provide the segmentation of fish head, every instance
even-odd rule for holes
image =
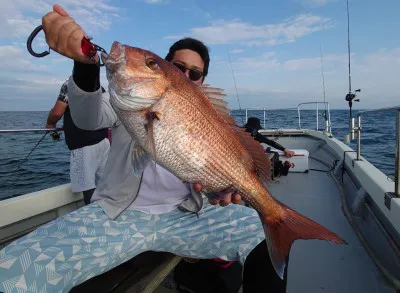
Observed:
[[[160,99],[167,90],[169,86],[168,78],[166,78],[171,67],[171,64],[155,54],[149,51],[125,45],[115,41],[109,54],[102,53],[102,59],[106,67],[107,78],[109,83],[110,101],[114,109],[129,111],[141,111],[150,108]]]

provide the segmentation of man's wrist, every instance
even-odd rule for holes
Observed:
[[[48,129],[51,129],[56,128],[56,124],[46,123],[46,126],[44,126]]]
[[[73,79],[76,85],[82,90],[88,92],[93,92],[97,91],[100,87],[100,68],[95,64],[90,64],[82,63],[74,60]]]

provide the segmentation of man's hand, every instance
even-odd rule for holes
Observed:
[[[288,157],[292,157],[295,153],[296,152],[286,149],[284,151],[284,155]]]
[[[209,200],[210,204],[215,205],[219,204],[221,206],[226,206],[230,204],[230,203],[239,204],[241,201],[241,197],[238,193],[234,193],[234,189],[230,188],[229,188],[225,190],[214,194],[219,198],[221,199]],[[195,183],[197,184],[193,184],[193,187],[196,192],[200,192],[202,188],[202,185]]]
[[[62,55],[74,60],[84,63],[94,63],[91,59],[82,53],[81,46],[81,40],[85,37],[85,33],[81,27],[76,23],[60,5],[57,4],[53,6],[53,10],[45,15],[42,19],[43,30],[45,34],[46,41],[50,48]]]
[[[46,124],[45,128],[48,129],[55,129],[56,127],[56,125],[50,124]]]

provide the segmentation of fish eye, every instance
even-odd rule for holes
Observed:
[[[147,58],[145,62],[147,67],[154,71],[155,69],[156,71],[159,67],[158,63],[153,59],[151,58]]]

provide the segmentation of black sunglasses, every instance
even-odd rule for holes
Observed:
[[[200,71],[196,69],[189,69],[183,65],[178,63],[173,63],[178,69],[184,73],[186,73],[187,70],[189,70],[189,76],[190,80],[194,81],[198,81],[203,75],[203,72]]]

